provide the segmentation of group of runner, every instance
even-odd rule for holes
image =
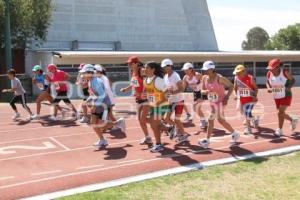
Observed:
[[[153,62],[141,63],[137,56],[131,56],[127,61],[131,74],[131,81],[129,86],[121,89],[121,92],[133,91],[137,108],[138,120],[144,135],[139,144],[152,145],[150,152],[159,152],[164,150],[161,134],[166,132],[171,140],[176,138],[176,142],[180,144],[187,141],[189,134],[185,132],[182,119],[183,110],[187,111],[187,122],[192,118],[185,104],[184,92],[188,86],[193,90],[194,98],[193,108],[200,118],[200,128],[207,131],[207,137],[199,142],[200,147],[208,148],[216,119],[231,135],[233,144],[237,142],[240,135],[227,121],[224,115],[224,109],[231,95],[235,92],[235,99],[239,102],[240,110],[244,117],[244,134],[252,134],[251,126],[258,127],[260,118],[253,116],[252,111],[257,101],[258,89],[254,79],[247,71],[243,65],[236,66],[234,72],[234,84],[225,77],[217,73],[215,64],[211,61],[204,62],[200,73],[196,72],[192,63],[185,63],[182,69],[186,75],[181,79],[178,73],[174,71],[174,65],[171,59],[164,59],[161,63]],[[81,63],[76,83],[82,92],[83,101],[78,112],[68,97],[68,87],[67,82],[70,76],[65,72],[60,70],[53,64],[48,65],[46,74],[39,65],[33,67],[33,83],[41,92],[36,100],[37,108],[35,116],[26,104],[26,93],[21,83],[13,69],[8,71],[8,77],[11,81],[11,89],[5,89],[1,92],[13,92],[14,94],[10,104],[15,112],[13,120],[19,119],[20,115],[15,105],[19,100],[29,114],[28,120],[40,119],[41,101],[48,100],[54,108],[50,119],[56,121],[59,109],[64,117],[65,111],[58,105],[61,100],[72,110],[72,117],[79,119],[81,123],[90,123],[100,139],[93,145],[98,149],[109,145],[103,134],[106,130],[121,129],[124,133],[126,129],[124,118],[116,119],[113,113],[114,99],[110,81],[106,75],[105,68],[100,65],[94,65]],[[293,76],[282,67],[282,62],[278,59],[273,59],[269,61],[266,85],[269,93],[273,94],[278,112],[278,129],[275,130],[274,135],[280,137],[283,133],[282,129],[285,120],[291,121],[291,131],[296,129],[298,120],[287,114],[286,110],[292,103],[292,93],[291,89],[295,83]],[[209,103],[210,111],[209,116],[205,116],[202,110],[204,100]],[[155,139],[154,145],[147,126],[149,122]]]

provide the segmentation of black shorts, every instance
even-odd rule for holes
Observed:
[[[196,102],[198,100],[207,100],[208,99],[207,95],[203,95],[202,96],[201,91],[195,91],[193,92],[194,96],[194,102]]]
[[[92,114],[93,115],[97,117],[99,118],[97,119],[106,120],[108,115],[108,114],[111,110],[111,106],[110,108],[109,106],[105,109],[104,110],[102,106],[101,109],[102,109],[101,111],[97,111],[97,108],[95,113],[94,111]]]
[[[67,91],[60,91],[62,92],[57,92],[57,95],[53,101],[54,104],[58,104],[60,101],[64,101],[64,103],[68,104],[72,103],[71,102],[68,97],[67,95]]]
[[[149,101],[146,99],[137,99],[134,101],[138,104],[143,104]]]
[[[90,94],[89,93],[88,88],[83,88],[82,90],[84,97],[84,99],[82,100],[86,101]]]

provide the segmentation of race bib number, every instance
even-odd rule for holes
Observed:
[[[273,87],[272,90],[273,95],[274,99],[280,99],[285,97],[285,88],[283,87]]]
[[[39,90],[44,90],[45,88],[44,89],[44,84],[42,83],[37,83],[37,88],[38,86]]]
[[[60,90],[60,84],[57,82],[54,83],[55,90]]]
[[[240,89],[239,92],[240,97],[251,97],[251,91],[248,89]]]
[[[149,103],[155,103],[156,101],[155,95],[153,94],[148,94],[147,97],[147,101],[148,99]]]
[[[208,95],[208,99],[209,101],[214,103],[218,102],[219,98],[218,94],[214,92],[209,92]]]

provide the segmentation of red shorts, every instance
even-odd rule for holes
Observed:
[[[277,109],[281,106],[291,106],[292,98],[292,96],[287,96],[287,97],[280,99],[275,99],[275,101]]]
[[[175,115],[181,115],[183,112],[184,105],[184,101],[179,101],[181,102],[176,102],[171,104],[170,106],[171,112],[175,111]]]

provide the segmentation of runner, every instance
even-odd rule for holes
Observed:
[[[184,102],[184,98],[182,93],[184,90],[183,82],[182,82],[180,77],[178,73],[174,71],[173,70],[173,64],[172,60],[168,59],[164,59],[161,64],[161,66],[163,69],[165,74],[164,76],[164,80],[167,87],[168,95],[168,100],[170,104],[170,110],[171,111],[166,114],[165,122],[176,127],[176,131],[172,131],[169,133],[174,133],[176,134],[171,134],[169,135],[170,139],[173,139],[177,134],[177,141],[179,144],[186,141],[189,135],[185,133],[183,125],[181,121],[181,116],[183,112]],[[175,113],[175,117],[174,121],[170,118],[173,112]]]
[[[255,81],[251,75],[247,74],[245,67],[242,65],[237,65],[233,73],[234,76],[235,74],[234,83],[234,88],[235,92],[239,94],[239,99],[242,112],[243,116],[245,117],[246,121],[244,132],[245,136],[246,135],[252,134],[251,125],[251,121],[253,121],[253,123],[256,129],[258,126],[259,122],[258,118],[252,115],[252,111],[254,106],[257,101],[257,97],[258,89],[256,84]]]
[[[194,98],[194,106],[193,104],[194,109],[198,114],[200,118],[200,128],[203,129],[207,128],[207,121],[201,108],[201,103],[205,100],[207,100],[207,95],[202,95],[201,92],[201,86],[202,74],[195,72],[194,67],[192,63],[185,63],[182,69],[185,73],[185,75],[183,79],[184,87],[189,87],[193,90]]]
[[[69,78],[69,75],[63,71],[57,69],[56,65],[54,64],[49,64],[47,68],[50,73],[52,73],[52,75],[48,78],[50,83],[53,83],[57,94],[56,95],[55,100],[54,98],[53,103],[54,111],[53,116],[50,117],[51,120],[55,121],[57,120],[57,116],[58,106],[60,101],[63,100],[68,107],[72,109],[73,113],[72,116],[76,118],[77,116],[77,112],[74,106],[71,102],[67,96],[67,90],[68,90],[66,82]]]
[[[101,79],[103,81],[106,93],[108,96],[111,103],[111,105],[109,105],[110,109],[109,108],[108,119],[111,120],[113,122],[117,121],[113,113],[113,107],[115,106],[115,102],[113,93],[111,87],[111,82],[106,75],[106,71],[105,71],[104,67],[98,64],[99,65],[95,65],[94,67],[96,71],[96,76]],[[115,129],[114,127],[113,130]]]
[[[23,87],[20,80],[16,77],[16,71],[13,69],[11,69],[7,71],[7,73],[8,79],[11,80],[11,89],[3,89],[2,92],[5,93],[11,92],[15,94],[14,95],[11,100],[10,103],[11,106],[15,112],[15,115],[11,118],[15,121],[20,118],[20,114],[15,104],[15,103],[20,102],[25,110],[29,113],[29,117],[26,120],[30,121],[32,119],[33,115],[33,114],[28,106],[27,107],[26,100],[26,92]]]
[[[291,89],[295,83],[295,79],[294,78],[288,71],[289,70],[283,69],[281,67],[281,63],[280,59],[272,59],[271,61],[270,59],[267,69],[269,70],[267,74],[267,80],[266,85],[269,93],[273,93],[273,97],[275,101],[277,110],[278,110],[278,124],[279,128],[276,129],[274,133],[275,136],[280,137],[283,133],[282,129],[283,127],[284,121],[285,119],[291,122],[291,129],[293,132],[296,128],[298,121],[298,119],[292,117],[286,113],[287,108],[291,105],[292,99],[292,93]]]
[[[144,81],[145,90],[149,104],[150,108],[150,124],[155,136],[156,144],[152,147],[150,151],[154,153],[159,152],[165,150],[161,142],[161,131],[168,131],[170,135],[175,133],[170,133],[176,129],[173,127],[169,128],[162,124],[161,120],[166,113],[170,112],[170,109],[167,98],[166,99],[167,88],[163,79],[164,75],[163,71],[159,64],[155,62],[149,62],[145,65],[146,69],[145,73],[147,77]]]
[[[199,145],[204,148],[208,148],[210,143],[210,139],[214,126],[214,121],[216,117],[219,123],[232,134],[232,143],[236,143],[236,142],[239,137],[239,133],[233,129],[231,125],[225,120],[224,112],[224,108],[227,104],[230,96],[233,90],[233,86],[231,82],[227,79],[219,74],[215,73],[215,64],[211,61],[206,61],[203,65],[202,69],[206,74],[202,80],[202,95],[207,95],[209,102],[210,100],[211,113],[209,117],[208,123],[207,134],[207,139],[199,141]],[[228,92],[225,95],[225,87],[228,88]]]
[[[46,79],[46,75],[43,71],[40,65],[35,65],[32,70],[33,74],[32,83],[38,88],[40,92],[36,100],[37,108],[37,113],[31,117],[33,118],[31,119],[40,119],[40,117],[41,105],[42,101],[47,100],[51,104],[53,103],[53,99],[51,95],[50,94],[50,87],[49,83]],[[60,106],[58,109],[61,110],[62,110]]]
[[[76,118],[80,119],[79,123],[87,123],[89,122],[88,113],[88,108],[86,104],[86,100],[89,95],[88,86],[88,81],[83,78],[82,71],[81,71],[83,68],[85,64],[86,63],[81,63],[79,67],[78,66],[79,71],[76,82],[76,85],[78,85],[82,92],[83,98],[83,102],[81,103],[82,117],[80,112],[78,112],[78,117]]]
[[[147,98],[143,95],[144,89],[143,76],[142,74],[143,66],[137,56],[132,56],[128,58],[127,63],[131,71],[131,82],[129,86],[121,89],[120,91],[123,92],[127,92],[131,90],[135,91],[134,92],[135,100],[136,104],[139,123],[141,127],[144,134],[144,137],[140,142],[141,145],[148,144],[152,144],[152,140],[150,135],[149,134],[147,126],[147,116],[149,112],[149,106],[147,102]]]
[[[106,129],[111,128],[115,125],[117,125],[121,128],[123,132],[125,132],[124,119],[121,119],[115,122],[111,122],[107,121],[107,115],[109,111],[110,107],[109,106],[111,103],[107,94],[106,94],[104,85],[101,79],[94,76],[94,66],[90,64],[86,64],[81,71],[83,74],[83,78],[87,80],[89,85],[90,95],[87,100],[87,104],[91,109],[92,116],[91,117],[91,124],[94,130],[99,137],[99,141],[93,144],[99,151],[103,147],[107,146],[108,144],[107,140],[104,138],[103,133]]]

